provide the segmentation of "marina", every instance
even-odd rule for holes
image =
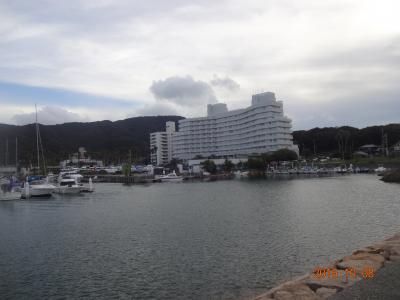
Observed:
[[[223,180],[219,181],[124,185],[116,183],[97,183],[95,192],[83,196],[57,195],[41,200],[2,201],[0,205],[0,237],[2,241],[1,274],[3,297],[12,296],[38,298],[50,298],[59,295],[75,298],[90,296],[101,299],[118,298],[153,299],[245,299],[262,293],[280,282],[290,279],[304,272],[399,231],[400,226],[398,198],[392,196],[400,194],[400,186],[381,182],[375,174],[361,174],[330,177],[297,177],[291,180],[266,179],[244,180]]]

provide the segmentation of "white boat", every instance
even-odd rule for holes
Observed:
[[[386,172],[390,170],[391,169],[386,168],[382,166],[380,166],[374,170],[376,174],[380,176],[385,174]]]
[[[236,170],[238,171],[234,172],[235,178],[239,178],[237,179],[243,178],[247,178],[249,173],[248,171],[244,171]]]
[[[82,188],[75,178],[67,177],[62,177],[60,176],[58,180],[58,184],[55,189],[54,192],[60,194],[76,194],[80,193]]]
[[[48,183],[47,180],[40,179],[36,179],[30,181],[28,180],[25,182],[22,191],[22,198],[26,199],[32,197],[50,197],[54,191],[55,190],[55,186],[51,184]]]
[[[0,201],[18,200],[21,199],[21,192],[15,190],[10,182],[7,183],[7,182],[0,181],[1,185],[0,194]]]
[[[162,182],[176,182],[183,181],[183,177],[182,176],[178,176],[175,172],[170,173],[166,175],[158,176],[157,179],[158,180]]]
[[[28,176],[22,190],[22,198],[27,199],[33,197],[50,197],[55,190],[55,186],[49,183],[49,177],[46,177],[38,175],[36,176]],[[35,124],[36,130],[36,136],[37,168],[37,172],[41,171],[40,170],[40,148],[42,153],[42,157],[44,160],[44,154],[43,147],[40,135],[38,122],[37,117],[37,108],[35,104],[36,118]],[[43,169],[46,174],[46,168],[44,164]]]
[[[11,192],[1,192],[0,195],[0,201],[8,201],[17,200],[21,199],[21,192],[13,191],[9,191]]]

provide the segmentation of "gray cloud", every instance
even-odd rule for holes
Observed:
[[[214,77],[210,82],[210,83],[212,86],[225,88],[233,92],[238,90],[240,87],[240,85],[232,79],[228,77],[222,78],[219,77],[214,75]]]
[[[72,112],[60,107],[46,106],[39,110],[38,111],[38,123],[48,125],[60,124],[70,122],[83,122],[88,121],[88,118],[80,116],[79,114]],[[18,114],[13,117],[13,119],[17,125],[21,125],[30,124],[35,122],[35,112],[32,113]]]
[[[150,105],[146,105],[136,110],[134,113],[128,114],[128,117],[145,116],[166,115],[179,115],[179,110],[171,103],[157,103]]]
[[[207,83],[203,81],[198,81],[194,80],[191,76],[181,77],[176,76],[174,77],[170,77],[164,80],[154,81],[151,86],[150,89],[156,99],[160,100],[162,99],[184,106],[200,105],[208,103],[216,103],[216,97],[214,92],[211,86]]]
[[[307,101],[293,103],[285,110],[293,120],[293,125],[295,130],[300,129],[307,129],[315,127],[333,127],[346,125],[360,128],[362,127],[392,123],[399,123],[399,118],[398,113],[400,110],[400,90],[391,90],[379,91],[377,90],[372,92],[360,93],[358,95],[350,94],[346,96],[343,95],[330,101],[320,102],[317,106]]]
[[[388,121],[393,119],[387,114],[390,105],[397,108],[394,102],[382,96],[389,91],[394,95],[400,92],[399,21],[397,14],[400,8],[400,1],[382,0],[377,7],[373,1],[339,0],[314,1],[310,0],[252,0],[243,5],[242,1],[180,0],[131,1],[127,0],[73,0],[55,3],[49,0],[25,1],[0,1],[0,29],[2,36],[0,43],[0,80],[27,85],[63,89],[122,99],[141,99],[142,113],[162,113],[171,109],[161,104],[176,104],[171,108],[186,116],[202,116],[204,104],[217,98],[236,108],[248,106],[252,92],[263,89],[274,91],[279,99],[284,101],[285,109],[294,116],[294,123],[306,128],[326,124],[330,119],[345,123],[347,114],[340,111],[343,105],[361,106],[366,114],[387,116]],[[112,112],[100,103],[86,114],[91,117],[112,118],[126,115],[124,108],[117,107]],[[7,120],[21,109],[28,111],[27,104],[10,98],[14,105],[2,106],[0,118]],[[228,78],[220,77],[209,80],[213,74],[225,74],[240,79],[240,90]],[[155,77],[168,79],[153,83],[151,91],[158,101],[153,101],[147,86]],[[168,78],[170,74],[192,74],[197,79],[181,77]],[[374,94],[381,103],[365,100]],[[358,120],[365,124],[358,116],[347,121]]]

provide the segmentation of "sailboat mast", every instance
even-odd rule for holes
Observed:
[[[18,137],[16,137],[15,144],[16,145],[15,148],[15,159],[16,171],[18,174]]]
[[[6,146],[5,161],[5,165],[8,166],[8,137],[6,140]]]
[[[39,130],[37,118],[37,106],[35,103],[36,120],[35,118],[36,128],[36,137],[37,159],[37,163],[38,173],[40,170],[40,163],[39,159],[40,161],[39,146]]]

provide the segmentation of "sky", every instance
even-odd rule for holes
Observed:
[[[292,119],[294,129],[348,125],[357,127],[400,122],[400,100],[400,1],[388,0],[375,1],[365,0],[224,0],[216,1],[150,0],[146,1],[124,0],[76,0],[62,1],[40,0],[0,0],[0,123],[25,124],[34,122],[37,103],[39,123],[50,124],[78,121],[115,120],[144,115],[181,115],[185,117],[205,116],[207,103],[225,102],[230,110],[249,106],[252,94],[265,91],[275,92],[277,100],[283,100],[285,113]]]

